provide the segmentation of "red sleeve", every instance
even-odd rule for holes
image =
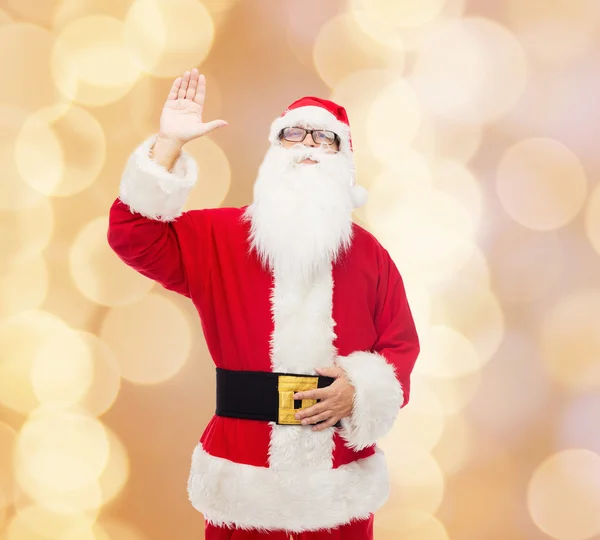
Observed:
[[[354,389],[353,409],[350,416],[342,419],[340,433],[350,447],[359,450],[375,444],[377,440],[387,434],[393,425],[401,408],[408,402],[410,387],[410,376],[419,353],[419,341],[401,277],[394,263],[385,249],[380,248],[378,267],[377,297],[374,321],[377,332],[377,339],[372,349],[368,351],[356,351],[347,356],[337,357],[336,363],[343,368]]]

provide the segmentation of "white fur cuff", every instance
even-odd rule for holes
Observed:
[[[341,356],[336,358],[336,364],[345,370],[347,376],[355,389],[352,415],[341,420],[342,427],[340,433],[350,447],[359,450],[375,444],[376,440],[385,435],[392,427],[404,400],[402,387],[397,379],[394,367],[379,353],[357,351],[345,357]]]
[[[157,137],[153,136],[141,144],[131,155],[124,170],[120,186],[120,198],[122,202],[128,205],[133,212],[137,212],[151,219],[162,221],[171,221],[180,216],[189,193],[197,180],[197,165],[190,155],[183,152],[175,164],[171,173],[149,157],[149,152]]]

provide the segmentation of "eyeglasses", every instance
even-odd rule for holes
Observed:
[[[299,127],[289,127],[284,129],[280,133],[280,138],[282,138],[289,142],[303,142],[308,132],[310,134],[315,144],[322,144],[330,146],[339,141],[339,137],[334,132],[326,130],[310,130]]]

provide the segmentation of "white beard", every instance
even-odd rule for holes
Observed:
[[[254,188],[254,202],[247,208],[244,217],[251,221],[250,242],[265,267],[279,274],[305,281],[309,280],[326,265],[330,265],[349,247],[352,239],[352,212],[354,207],[351,195],[351,187],[354,171],[352,161],[342,153],[328,154],[320,149],[298,145],[290,149],[274,146],[269,149],[260,168]],[[318,164],[302,164],[297,162],[308,157],[315,160]]]

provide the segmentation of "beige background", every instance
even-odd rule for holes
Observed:
[[[333,99],[348,108],[360,181],[370,192],[370,202],[354,216],[389,249],[404,277],[424,348],[414,373],[412,401],[381,445],[388,455],[394,492],[375,520],[377,540],[569,540],[600,539],[600,207],[598,125],[600,5],[594,0],[334,0],[322,1],[210,0],[1,0],[0,7],[0,529],[1,540],[156,540],[164,538],[202,538],[203,520],[187,501],[186,482],[191,452],[214,408],[213,369],[192,304],[124,268],[105,244],[107,212],[117,194],[120,175],[130,151],[157,128],[160,110],[173,78],[196,65],[209,79],[205,119],[227,119],[229,126],[189,145],[200,166],[200,179],[188,207],[249,204],[255,174],[266,149],[269,124],[294,100],[305,94]]]

